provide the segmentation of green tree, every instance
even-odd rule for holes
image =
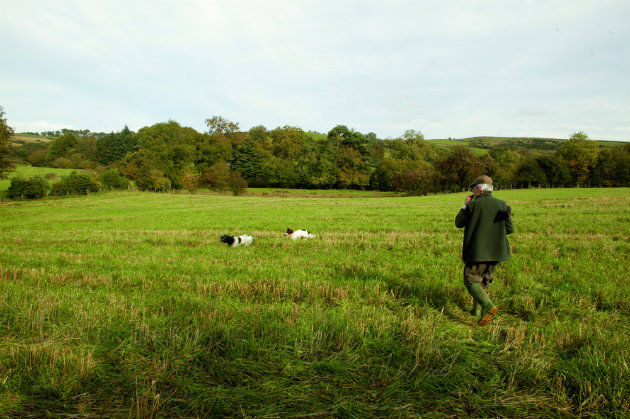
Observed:
[[[8,172],[14,169],[14,165],[8,160],[11,153],[9,143],[9,138],[14,132],[13,128],[7,125],[6,119],[4,117],[5,113],[3,108],[4,107],[0,106],[0,179],[4,179],[8,177]]]
[[[547,183],[547,178],[543,169],[539,165],[537,160],[533,157],[528,157],[520,164],[516,172],[516,176],[520,181],[521,187],[541,186]]]
[[[143,191],[147,190],[151,190],[155,192],[161,191],[163,192],[168,190],[172,187],[170,180],[165,176],[161,170],[147,166],[143,166],[136,175],[135,182],[138,189]]]
[[[108,164],[120,161],[126,154],[134,150],[136,146],[136,141],[133,133],[125,126],[120,132],[108,134],[97,141],[97,150],[98,162],[103,165],[108,165]]]
[[[603,149],[599,152],[598,159],[593,172],[593,183],[602,186],[612,187],[613,186],[630,186],[630,144],[625,144],[613,149]]]
[[[176,121],[170,121],[166,123],[159,123],[149,127],[145,127],[139,130],[136,136],[138,146],[143,150],[145,158],[149,160],[151,168],[156,169],[164,176],[169,179],[170,184],[174,187],[179,187],[179,178],[183,171],[194,165],[196,154],[196,149],[195,145],[198,143],[200,134],[192,128],[180,126]],[[163,189],[164,182],[161,182],[161,186],[158,188],[151,186],[146,189]],[[152,178],[145,173],[145,178]]]
[[[597,162],[597,158],[599,153],[599,145],[594,141],[590,140],[584,132],[581,131],[574,134],[565,142],[561,145],[556,154],[567,161],[570,175],[574,184],[581,185],[587,182],[588,178]]]
[[[219,162],[227,162],[232,160],[233,152],[232,144],[229,138],[223,135],[218,135],[202,134],[197,137],[197,141],[195,143],[195,151],[194,164],[198,171],[202,173],[211,166]]]
[[[259,154],[256,143],[253,139],[248,139],[239,145],[233,155],[231,163],[231,168],[241,173],[244,178],[249,182],[255,183],[259,176],[260,175],[263,162],[262,156]]]
[[[71,133],[66,133],[51,142],[48,151],[47,157],[47,161],[53,162],[57,159],[61,158],[68,159],[71,154],[71,150],[75,149],[78,144],[77,138]]]
[[[328,141],[336,147],[335,157],[334,161],[337,168],[337,185],[342,188],[363,188],[369,186],[370,173],[370,169],[367,164],[368,150],[368,140],[360,133],[349,129],[343,125],[338,125],[328,132]]]
[[[538,165],[544,173],[548,184],[552,187],[563,187],[571,182],[571,178],[569,173],[568,164],[564,159],[557,155],[550,156],[549,154],[544,156],[538,156],[536,159]]]
[[[101,178],[101,182],[103,186],[108,189],[120,189],[127,188],[129,181],[115,168],[109,168],[102,173]]]
[[[520,181],[517,176],[517,170],[525,158],[526,157],[517,150],[518,149],[500,146],[498,147],[492,147],[488,152],[496,164],[493,179],[493,184],[499,186],[505,186],[513,184],[520,184]]]

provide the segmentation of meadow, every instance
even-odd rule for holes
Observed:
[[[628,287],[630,248],[630,189],[554,189],[495,191],[495,195],[512,205],[516,233],[511,236],[512,260],[500,264],[489,292],[500,311],[491,325],[479,328],[469,311],[472,302],[462,283],[461,232],[453,223],[465,193],[417,197],[395,197],[353,193],[347,196],[266,192],[240,197],[198,194],[159,194],[128,191],[37,201],[0,203],[0,417],[65,417],[186,418],[209,417],[277,418],[630,417],[630,294]],[[253,234],[254,245],[231,249],[218,241],[221,234]],[[318,238],[293,242],[282,236],[287,227],[310,229]]]
[[[7,179],[0,179],[0,199],[4,199],[6,195],[6,191],[10,187],[12,178],[17,177],[29,178],[35,176],[40,176],[47,180],[50,183],[54,183],[60,180],[64,176],[70,175],[73,171],[82,172],[81,170],[75,169],[54,168],[29,166],[25,165],[16,165],[15,169],[9,173]]]

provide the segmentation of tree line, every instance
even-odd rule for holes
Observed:
[[[596,186],[630,186],[630,143],[614,148],[601,148],[583,132],[576,132],[553,152],[543,154],[515,146],[496,146],[479,156],[468,147],[455,145],[444,149],[432,145],[419,131],[408,130],[399,138],[381,140],[373,133],[364,134],[339,124],[326,134],[306,132],[297,127],[285,126],[270,130],[261,125],[242,132],[238,124],[216,115],[206,120],[207,132],[200,132],[173,121],[155,124],[133,132],[126,127],[119,131],[96,137],[67,131],[47,144],[24,144],[14,150],[15,156],[33,165],[83,169],[89,169],[102,176],[105,170],[135,182],[138,189],[161,191],[173,189],[195,190],[201,188],[228,190],[238,193],[248,186],[255,187],[366,189],[417,194],[462,191],[479,174],[488,174],[499,188]]]

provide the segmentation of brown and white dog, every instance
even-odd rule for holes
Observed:
[[[306,230],[301,230],[303,229],[297,230],[295,231],[289,228],[287,228],[287,230],[284,235],[289,237],[294,240],[301,239],[311,239],[316,237],[317,236],[313,234]]]

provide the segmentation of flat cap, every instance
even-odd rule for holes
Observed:
[[[489,176],[485,175],[483,175],[478,177],[477,177],[470,186],[471,189],[477,185],[481,184],[485,184],[492,185],[492,180]]]

